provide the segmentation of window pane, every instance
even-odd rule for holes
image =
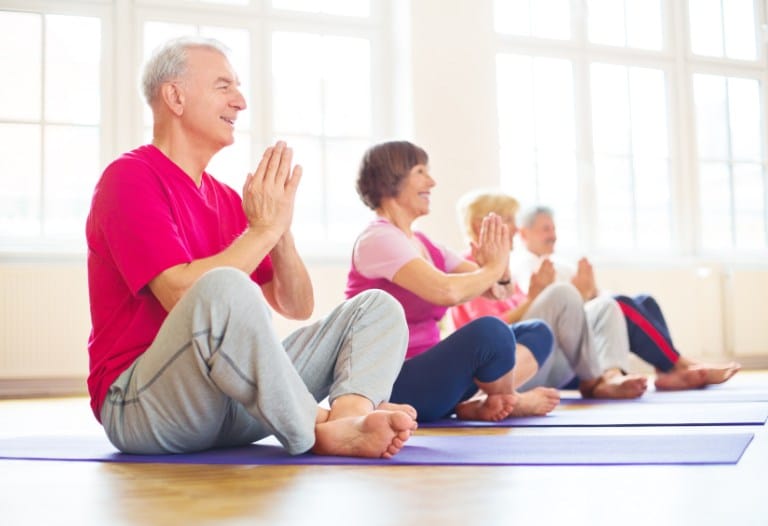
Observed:
[[[314,242],[326,239],[326,197],[323,148],[320,139],[314,138],[290,136],[283,136],[294,151],[294,162],[302,166],[303,174],[299,188],[297,192],[294,210],[294,234],[298,242]]]
[[[662,50],[663,44],[661,6],[661,0],[626,0],[627,42],[627,47],[656,50]]]
[[[101,28],[99,19],[86,17],[48,15],[46,19],[45,115],[47,120],[52,121],[82,124],[98,124],[100,120],[100,104],[101,82],[100,72],[101,50]]]
[[[370,16],[370,0],[272,0],[272,4],[274,8],[315,13],[322,13],[334,15],[362,17],[366,17]]]
[[[735,59],[754,60],[757,58],[757,50],[753,0],[728,0],[723,2],[725,39],[725,56]]]
[[[761,110],[759,88],[759,84],[757,80],[729,78],[728,83],[728,92],[732,155],[735,160],[744,160],[757,161],[762,159],[760,123]]]
[[[565,40],[570,38],[570,0],[495,0],[494,7],[494,17],[495,29],[499,33]]]
[[[6,148],[0,158],[0,236],[17,237],[34,236],[39,235],[40,228],[39,221],[40,209],[39,204],[41,172],[41,140],[40,127],[36,125],[18,124],[0,124],[0,144],[13,144],[13,148]]]
[[[736,245],[739,248],[757,249],[766,247],[765,202],[765,195],[766,191],[763,174],[759,164],[737,164],[733,166],[734,190],[734,201]]]
[[[588,13],[589,35],[589,40],[594,43],[616,46],[625,46],[626,42],[625,25],[625,15],[623,2],[620,0],[588,0],[587,7]]]
[[[365,39],[323,36],[323,52],[325,60],[323,75],[324,79],[325,107],[325,134],[332,136],[369,136],[371,132],[371,109],[370,48],[369,41]]]
[[[629,91],[626,67],[601,64],[592,64],[591,72],[592,106],[593,128],[593,142],[595,151],[603,153],[624,154],[630,154],[630,122]]]
[[[0,119],[17,120],[39,120],[41,116],[41,95],[42,91],[41,80],[42,48],[42,18],[38,15],[0,11],[0,49],[13,51],[0,53],[0,68],[3,72],[4,81],[0,82]]]
[[[91,190],[95,185],[101,169],[99,156],[100,146],[98,127],[70,126],[46,126],[45,131],[44,210],[44,235],[81,237],[91,197]]]
[[[696,130],[699,155],[700,159],[713,159],[724,160],[729,158],[728,117],[727,111],[726,84],[724,77],[696,74],[693,81],[696,116]]]
[[[626,159],[600,156],[595,158],[595,182],[597,207],[596,211],[597,229],[597,244],[599,248],[607,250],[624,249],[633,248],[635,240],[633,229],[633,219],[634,209],[632,201],[632,188],[629,164]]]
[[[539,195],[536,174],[536,165],[533,151],[517,151],[505,146],[500,149],[500,167],[501,171],[500,186],[516,198],[524,206],[532,205],[542,200]]]
[[[571,66],[569,61],[559,59],[537,58],[534,61],[534,106],[536,114],[535,126],[537,146],[540,150],[545,150],[553,152],[574,152],[574,118],[573,85]]]
[[[363,153],[370,145],[368,141],[354,140],[335,141],[328,141],[326,149],[326,161],[327,169],[325,173],[328,189],[327,202],[333,206],[328,206],[328,240],[347,243],[356,238],[362,225],[367,223],[372,213],[362,202],[357,193],[355,184],[357,173]]]
[[[499,138],[503,150],[517,150],[531,154],[535,148],[535,137],[531,130],[535,129],[533,58],[515,55],[499,54],[497,58],[497,101],[499,124]]]
[[[721,0],[697,0],[688,2],[689,17],[691,38],[691,48],[694,54],[709,56],[723,56],[723,34],[722,23]]]
[[[529,0],[495,0],[494,5],[494,20],[495,30],[500,33],[519,35],[530,35],[530,20],[531,16],[530,9]]]
[[[703,248],[710,249],[724,249],[731,248],[732,241],[731,193],[729,172],[727,163],[700,163],[699,172],[700,213],[701,235],[701,243]]]
[[[273,112],[274,124],[278,134],[301,133],[320,135],[322,131],[323,80],[321,67],[322,61],[322,40],[320,36],[300,33],[287,33],[275,32],[272,39]]]
[[[671,245],[670,186],[669,167],[667,158],[640,158],[634,160],[634,194],[636,210],[637,232],[637,247],[651,249],[668,249]]]
[[[629,69],[631,125],[632,150],[636,156],[646,156],[665,157],[668,153],[667,113],[665,75],[662,71],[646,68],[638,68],[634,67]]]

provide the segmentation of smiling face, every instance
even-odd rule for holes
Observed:
[[[177,82],[184,109],[180,116],[182,124],[190,137],[201,147],[216,151],[234,142],[234,126],[238,113],[246,108],[246,102],[239,88],[239,80],[227,58],[216,50],[200,47],[187,49],[187,65],[186,72]]]
[[[424,164],[417,164],[411,168],[407,176],[403,179],[398,192],[394,199],[401,209],[409,213],[413,219],[428,214],[430,205],[431,190],[436,184],[435,180],[431,177],[428,166]]]

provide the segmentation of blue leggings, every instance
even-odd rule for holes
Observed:
[[[663,372],[669,371],[679,359],[679,353],[675,348],[666,322],[659,306],[653,297],[649,295],[640,295],[633,297],[619,295],[615,297],[624,315],[628,331],[630,350],[644,360]]]
[[[424,422],[445,418],[453,414],[456,406],[474,395],[478,390],[475,380],[488,383],[497,380],[515,367],[515,348],[518,341],[530,349],[540,365],[550,355],[554,339],[552,333],[543,321],[532,320],[511,326],[494,317],[481,317],[460,328],[428,350],[404,362],[401,370],[394,384],[390,401],[397,403],[406,403],[415,407],[418,413],[418,420]]]

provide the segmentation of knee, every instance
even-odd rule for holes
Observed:
[[[548,324],[540,320],[529,320],[527,323],[526,331],[518,337],[517,342],[529,349],[539,366],[543,364],[551,354],[553,349],[555,340],[553,331]]]
[[[242,290],[244,286],[252,286],[253,283],[248,275],[244,272],[233,267],[220,267],[208,271],[201,276],[192,286],[202,294],[214,294],[229,295],[232,291]]]
[[[461,328],[464,331],[477,341],[486,341],[498,344],[508,349],[515,346],[515,338],[509,326],[504,321],[492,316],[485,316],[477,318]]]
[[[238,269],[231,267],[220,267],[207,272],[198,279],[187,293],[197,305],[216,306],[217,308],[227,306],[233,307],[245,303],[252,306],[254,300],[260,304],[265,303],[261,290],[251,279],[249,275]]]
[[[557,304],[565,309],[574,308],[583,309],[583,299],[577,288],[569,283],[561,282],[552,284],[545,288],[542,295],[546,300]]]
[[[352,303],[354,307],[359,308],[365,313],[376,318],[378,320],[386,320],[398,325],[402,326],[404,331],[407,332],[407,324],[403,307],[398,300],[388,293],[382,290],[376,289],[371,289],[362,292],[347,301]]]

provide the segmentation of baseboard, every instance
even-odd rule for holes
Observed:
[[[87,394],[87,387],[85,377],[62,377],[58,378],[0,378],[0,398],[21,398],[44,397],[54,397],[83,395]]]

